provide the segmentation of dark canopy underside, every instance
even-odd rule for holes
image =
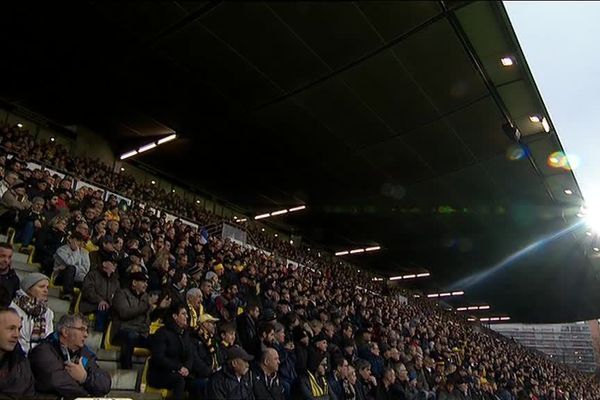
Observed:
[[[453,288],[467,293],[453,304],[491,304],[491,315],[510,315],[514,321],[563,321],[599,317],[600,305],[593,263],[585,254],[584,227],[555,236],[577,222],[575,215],[582,200],[572,172],[547,166],[548,155],[562,149],[554,129],[547,133],[529,115],[548,115],[500,2],[361,2],[89,2],[3,7],[1,98],[43,114],[64,124],[85,124],[110,139],[117,154],[130,149],[129,143],[173,129],[182,138],[135,159],[194,187],[202,188],[241,207],[249,215],[307,203],[306,211],[278,219],[299,234],[334,251],[379,243],[383,251],[350,259],[387,277],[426,270],[433,275],[415,285],[427,293]],[[523,133],[527,157],[512,157],[520,151],[501,129],[509,121]],[[516,63],[510,68],[501,67],[500,58],[511,54]],[[495,266],[493,272],[464,281]],[[519,256],[500,262],[526,248]]]

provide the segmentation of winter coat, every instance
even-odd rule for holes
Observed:
[[[34,396],[35,383],[29,361],[18,344],[13,351],[6,353],[3,359],[0,363],[0,398],[10,398],[19,399]]]
[[[285,400],[285,393],[284,388],[279,376],[277,374],[272,378],[267,377],[260,367],[259,369],[254,375],[253,386],[254,396],[255,400]]]
[[[82,385],[74,380],[64,368],[64,364],[67,360],[67,353],[63,351],[59,342],[58,333],[55,332],[41,344],[37,346],[30,352],[29,357],[33,373],[36,381],[35,386],[38,392],[46,394],[52,394],[69,399],[80,397],[98,397],[106,395],[111,390],[111,378],[108,372],[103,370],[97,365],[96,356],[86,345],[76,354],[69,353],[69,358],[83,364],[88,376]]]
[[[257,335],[257,330],[256,323],[249,314],[245,312],[237,317],[237,331],[239,336],[240,342],[242,346],[247,352],[256,357],[260,356],[260,343],[259,339]]]
[[[223,368],[214,374],[209,380],[206,399],[209,400],[254,400],[253,385],[253,377],[251,372],[248,373],[238,381],[237,377],[227,368]]]
[[[187,368],[191,373],[194,362],[194,356],[195,352],[191,350],[193,346],[188,330],[179,330],[173,322],[169,321],[166,326],[161,327],[152,337],[151,342],[151,351],[152,357],[149,364],[148,378],[150,386],[161,387],[160,383],[164,382],[163,376],[173,373],[177,373],[183,367]],[[153,383],[159,383],[157,386]]]
[[[31,335],[34,325],[34,318],[21,308],[13,301],[10,305],[18,314],[21,318],[21,322],[22,324],[20,332],[19,342],[24,352],[27,353],[33,348],[39,344],[39,342],[31,342]],[[46,327],[44,332],[42,333],[41,338],[45,338],[52,333],[54,329],[53,325],[54,313],[48,306],[44,315]]]
[[[17,291],[19,290],[20,284],[20,280],[15,271],[11,267],[6,274],[0,274],[0,285],[6,288],[9,297],[8,301],[4,306],[8,306],[15,296]]]
[[[150,322],[150,314],[151,308],[148,294],[144,293],[139,296],[134,294],[130,288],[117,290],[113,298],[112,307],[113,327],[112,332],[113,336],[120,329],[124,329],[136,332],[142,335],[147,336],[149,332]]]
[[[84,314],[94,313],[98,309],[98,305],[102,300],[112,305],[114,295],[119,287],[119,278],[116,272],[112,273],[110,277],[107,276],[105,272],[99,269],[91,269],[84,279],[82,287],[82,297],[80,305],[80,312]]]
[[[84,249],[78,249],[74,251],[70,248],[69,243],[58,248],[54,256],[55,264],[55,270],[59,270],[67,266],[75,266],[75,282],[82,282],[90,269],[90,261],[88,252]]]

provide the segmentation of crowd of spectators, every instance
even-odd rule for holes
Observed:
[[[549,400],[600,399],[600,386],[590,377],[532,351],[422,297],[408,297],[408,302],[391,290],[380,291],[369,275],[316,253],[266,238],[257,227],[248,227],[274,254],[216,237],[178,221],[166,221],[139,207],[121,209],[115,196],[104,201],[100,192],[85,187],[74,191],[72,178],[59,179],[42,170],[28,170],[24,161],[41,160],[126,194],[145,187],[95,161],[73,157],[51,142],[37,145],[29,136],[5,127],[1,145],[19,155],[9,160],[0,154],[1,191],[0,228],[15,227],[15,242],[30,244],[43,271],[19,279],[11,267],[12,247],[7,244],[0,245],[0,372],[0,395],[21,398],[38,394],[69,398],[106,395],[111,387],[110,375],[99,367],[93,352],[85,344],[89,328],[105,334],[120,347],[120,368],[131,369],[135,348],[149,348],[148,386],[169,389],[173,398],[223,399],[438,400],[515,400],[530,399]],[[48,306],[48,285],[62,285],[61,297],[74,303],[80,292],[79,314],[66,314],[53,326],[53,313]],[[300,261],[301,265],[285,262],[286,257]]]

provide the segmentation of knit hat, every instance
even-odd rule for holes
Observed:
[[[206,274],[205,279],[207,280],[211,280],[218,276],[217,275],[216,273],[212,271],[208,271]]]
[[[21,287],[22,290],[26,292],[26,291],[39,282],[43,280],[50,280],[47,276],[41,273],[37,272],[33,272],[28,274],[22,278],[20,283]]]

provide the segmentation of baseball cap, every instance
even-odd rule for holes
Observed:
[[[237,359],[242,359],[246,361],[251,361],[255,358],[254,357],[246,352],[242,347],[236,345],[228,349],[227,354],[227,361],[231,361]]]

